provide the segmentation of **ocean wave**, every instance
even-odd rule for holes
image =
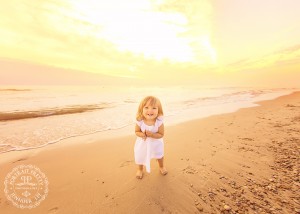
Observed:
[[[11,151],[15,151],[17,148],[14,146],[7,144],[0,144],[0,154],[3,153]]]
[[[211,102],[212,104],[216,104],[214,102],[226,103],[227,102],[236,102],[244,100],[248,100],[251,96],[251,98],[259,96],[263,94],[268,93],[275,92],[275,90],[247,90],[243,91],[239,91],[230,93],[220,94],[219,96],[199,97],[200,98],[186,100],[182,102],[184,105],[188,106],[197,105],[195,104],[200,103],[203,105],[208,104]],[[232,101],[231,99],[232,97]]]
[[[2,91],[6,92],[5,91],[13,92],[26,91],[31,91],[31,89],[17,89],[9,88],[7,89],[0,89],[0,93]]]
[[[38,110],[26,111],[3,112],[0,112],[0,121],[6,121],[15,120],[26,119],[42,117],[46,117],[58,115],[73,114],[102,109],[114,107],[111,103],[102,103],[100,104],[80,105],[73,105],[62,107],[47,108]]]
[[[46,146],[60,142],[60,141],[75,137],[84,136],[107,131],[112,130],[116,130],[121,129],[134,124],[135,123],[128,123],[128,124],[117,126],[119,127],[110,128],[112,127],[107,127],[102,129],[91,131],[83,132],[85,133],[72,134],[54,139],[46,141],[42,144],[33,145],[24,147],[25,146],[6,144],[2,144],[4,143],[0,142],[0,154],[9,152],[14,151],[21,151],[35,149],[41,148]]]

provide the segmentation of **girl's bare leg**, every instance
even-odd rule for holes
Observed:
[[[143,178],[143,165],[138,165],[138,170],[136,174],[136,178],[141,179]]]
[[[159,166],[160,171],[162,175],[166,175],[168,173],[165,167],[164,166],[164,162],[163,164],[164,158],[162,157],[161,159],[157,159]]]

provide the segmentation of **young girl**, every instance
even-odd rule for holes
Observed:
[[[137,120],[135,131],[137,137],[134,148],[135,161],[138,166],[138,170],[135,176],[140,179],[143,177],[143,166],[145,166],[148,173],[150,173],[150,161],[152,158],[156,158],[158,162],[160,171],[162,175],[166,175],[167,171],[163,164],[164,152],[164,144],[163,139],[164,133],[163,114],[163,110],[160,102],[158,98],[151,96],[146,96],[141,102],[139,106],[136,118]]]

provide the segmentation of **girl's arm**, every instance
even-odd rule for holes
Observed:
[[[147,131],[146,129],[146,136],[149,137],[157,139],[162,138],[164,135],[164,124],[163,124],[158,128],[158,132],[154,133],[150,131]]]
[[[145,133],[141,131],[140,126],[139,127],[136,123],[135,130],[135,134],[139,137],[144,138],[142,139],[146,140],[146,136],[147,137]]]

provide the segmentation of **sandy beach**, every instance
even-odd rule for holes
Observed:
[[[2,214],[25,213],[39,214],[44,213],[83,213],[212,213],[285,213],[289,214],[300,213],[299,175],[300,153],[300,91],[269,101],[260,102],[258,107],[246,108],[233,113],[219,115],[165,127],[165,162],[169,173],[163,177],[159,172],[156,161],[152,159],[151,166],[152,170],[150,174],[144,173],[144,177],[140,180],[135,178],[136,166],[134,162],[133,149],[135,139],[134,130],[130,127],[120,130],[77,137],[67,139],[57,144],[50,145],[39,149],[4,153],[0,155],[0,209]],[[13,206],[4,193],[4,180],[14,167],[30,164],[37,166],[46,176],[49,182],[49,192],[45,199],[37,207],[30,209],[21,209]]]

